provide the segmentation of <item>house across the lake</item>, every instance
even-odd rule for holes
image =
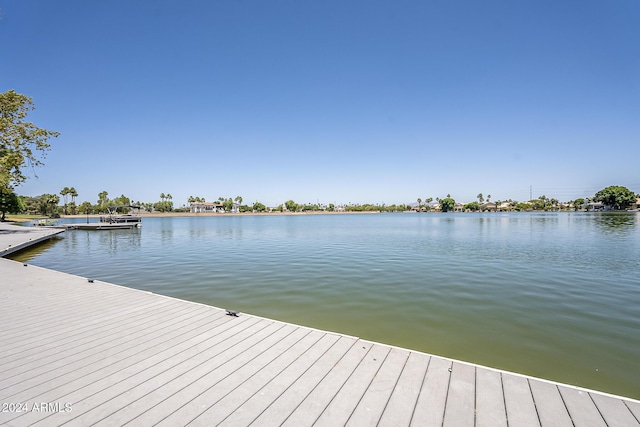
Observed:
[[[193,202],[190,206],[190,213],[224,213],[224,207],[221,203],[207,202]]]

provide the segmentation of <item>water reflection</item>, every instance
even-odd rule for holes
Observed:
[[[594,223],[599,231],[606,234],[626,235],[635,231],[637,219],[637,214],[629,212],[609,212],[607,213],[596,213],[592,214]]]

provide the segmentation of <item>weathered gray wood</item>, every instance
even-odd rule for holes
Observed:
[[[294,362],[317,343],[324,336],[323,332],[305,330],[307,334],[289,347],[283,349],[279,354],[274,352],[274,358],[262,367],[257,367],[257,371],[253,374],[249,373],[242,373],[247,379],[234,388],[229,389],[222,383],[198,398],[210,407],[204,410],[200,409],[190,424],[195,427],[217,425],[255,394],[280,375]],[[170,425],[173,418],[169,417],[165,424]],[[177,417],[176,421],[181,419]]]
[[[476,371],[476,426],[481,427],[498,427],[507,426],[506,410],[502,385],[502,377],[500,372],[488,369],[478,367]]]
[[[285,391],[291,388],[300,378],[307,371],[339,340],[339,336],[332,334],[323,334],[320,340],[306,350],[305,352],[259,390],[255,392],[238,405],[233,407],[231,412],[218,422],[227,426],[234,425],[245,426],[254,421],[258,414],[260,414],[273,403],[279,399]]]
[[[625,400],[624,402],[627,407],[632,413],[633,414],[635,419],[640,423],[640,402],[636,401]]]
[[[281,425],[296,427],[314,422],[322,413],[336,395],[347,380],[353,373],[365,357],[366,357],[373,346],[371,343],[359,341],[351,347],[348,351],[331,370],[316,386],[287,418]]]
[[[213,361],[203,361],[190,369],[174,380],[162,385],[148,394],[137,400],[135,405],[127,406],[96,424],[107,426],[131,421],[135,425],[155,425],[182,407],[189,404],[194,398],[204,392],[283,340],[296,330],[294,326],[272,323],[258,333],[241,341],[228,352],[214,356]]]
[[[596,405],[596,406],[609,426],[640,426],[640,424],[629,409],[621,399],[596,393],[588,393]]]
[[[319,427],[324,426],[344,425],[349,419],[384,362],[390,352],[390,347],[374,344],[370,351],[361,361],[357,368],[345,383],[316,421],[315,425]]]
[[[416,353],[410,353],[401,375],[394,389],[378,425],[382,427],[386,426],[391,427],[400,425],[405,426],[409,425],[423,384],[430,358],[428,355]]]
[[[474,426],[475,398],[475,367],[461,362],[453,362],[451,375],[444,416],[443,426],[461,427],[470,426]]]
[[[202,390],[192,397],[190,401],[172,411],[169,415],[158,422],[153,424],[159,426],[173,426],[184,423],[193,423],[201,413],[209,410],[213,404],[219,401],[229,393],[240,387],[244,388],[246,383],[263,369],[270,365],[275,364],[278,371],[277,361],[282,354],[297,348],[300,342],[309,336],[310,332],[307,328],[298,328],[291,326],[292,330],[270,345],[264,348],[251,359],[238,366],[228,370],[226,375],[213,384],[210,380],[203,381],[198,385]],[[317,337],[313,337],[314,342]]]
[[[540,423],[529,384],[528,378],[516,375],[503,374],[502,377],[506,411],[509,426],[538,426]]]
[[[64,232],[64,229],[60,229],[45,227],[27,227],[17,226],[12,224],[0,222],[0,257],[2,257],[34,245],[43,241],[48,240],[60,233]]]
[[[348,420],[347,425],[353,426],[366,425],[377,425],[399,379],[409,355],[408,351],[395,348],[392,348],[386,359]]]
[[[606,426],[606,424],[597,408],[589,395],[587,391],[565,386],[558,387],[569,413],[571,418],[575,425],[594,426],[592,427]]]
[[[353,348],[357,340],[349,337],[340,337],[337,342],[322,355],[317,361],[274,401],[270,403],[266,409],[262,410],[263,405],[255,402],[256,398],[249,401],[228,419],[224,421],[223,425],[234,426],[244,426],[250,424],[263,427],[278,426],[285,422],[308,395],[313,392],[321,381],[341,363],[340,370],[344,370],[344,366],[349,364],[348,360],[354,359],[356,355],[361,353]],[[308,400],[312,404],[318,403],[319,399]],[[320,397],[321,393],[317,392],[315,397]],[[344,358],[346,362],[340,362]]]
[[[424,381],[415,409],[410,425],[418,427],[442,426],[446,401],[451,373],[452,361],[441,357],[432,356],[429,363]]]
[[[540,422],[543,427],[571,427],[573,424],[561,396],[556,384],[543,381],[534,380],[530,380],[529,383],[536,407]]]
[[[127,368],[123,373],[121,381],[113,383],[108,376],[96,382],[95,390],[81,390],[67,397],[74,402],[74,419],[70,425],[93,425],[113,415],[120,420],[132,419],[175,391],[191,371],[205,365],[212,369],[222,364],[229,358],[233,358],[249,346],[252,339],[258,340],[271,332],[266,327],[278,327],[269,321],[248,318],[201,338],[196,341],[190,341],[187,346],[160,353]]]

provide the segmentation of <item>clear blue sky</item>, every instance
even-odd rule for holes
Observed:
[[[449,193],[459,202],[473,201],[479,192],[497,199],[527,200],[532,185],[534,199],[542,194],[564,201],[593,194],[608,185],[623,185],[640,193],[640,4],[639,0],[433,1],[334,1],[288,0],[160,1],[0,0],[0,92],[12,89],[32,97],[37,109],[31,118],[37,125],[60,132],[37,176],[16,190],[20,194],[58,193],[64,186],[74,186],[80,194],[78,200],[96,202],[100,190],[146,202],[158,202],[160,193],[171,193],[178,207],[191,195],[211,199],[241,195],[246,202],[260,201],[272,207],[291,198],[299,203],[408,203]]]

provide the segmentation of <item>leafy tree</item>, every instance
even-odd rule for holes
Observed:
[[[466,210],[477,211],[480,209],[480,203],[476,201],[475,201],[468,203],[463,206],[463,208],[466,212]]]
[[[93,212],[93,207],[91,203],[87,201],[85,201],[80,205],[78,209],[79,213],[84,214],[88,214]]]
[[[19,198],[14,192],[10,191],[4,190],[0,188],[0,212],[1,214],[0,221],[4,222],[6,219],[6,212],[11,214],[20,212],[22,208],[22,205]]]
[[[453,210],[455,205],[455,199],[451,198],[450,194],[447,194],[447,196],[445,199],[441,199],[440,201],[441,211],[443,212],[447,212]]]
[[[577,210],[581,209],[585,202],[584,198],[577,198],[572,202],[574,207],[574,211],[579,211]]]
[[[293,200],[289,200],[285,202],[285,206],[288,211],[293,212],[297,211],[298,206]]]
[[[59,136],[59,132],[51,131],[37,127],[32,123],[25,121],[29,112],[35,109],[32,99],[13,90],[10,90],[4,93],[0,93],[0,189],[8,192],[15,186],[24,182],[27,178],[22,169],[26,165],[34,167],[44,165],[40,159],[51,146],[46,142],[51,138]],[[38,157],[34,151],[42,152]]]
[[[263,204],[259,202],[255,202],[252,209],[257,212],[263,212],[266,210],[266,206]]]
[[[594,200],[600,202],[617,210],[626,209],[632,204],[636,202],[636,198],[635,193],[631,191],[627,188],[622,186],[610,186],[598,191],[595,195]]]

